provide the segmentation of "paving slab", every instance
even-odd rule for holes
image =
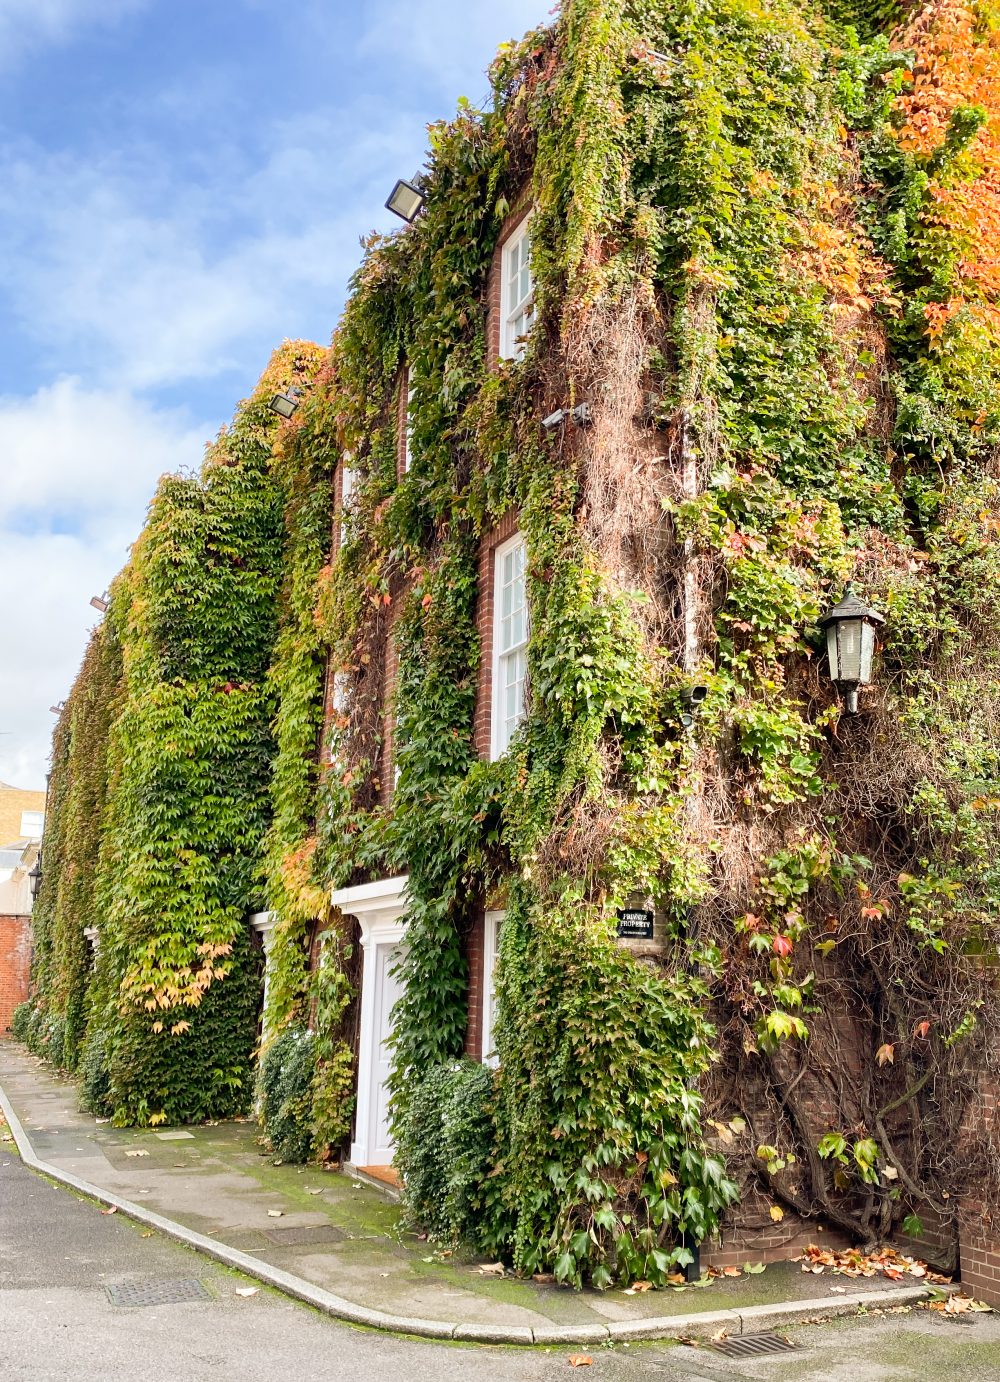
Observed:
[[[894,1288],[882,1278],[850,1282],[849,1292],[816,1298],[821,1282],[792,1263],[775,1264],[762,1273],[719,1279],[710,1284],[628,1294],[621,1289],[600,1293],[479,1272],[482,1261],[466,1251],[442,1249],[411,1231],[402,1220],[400,1207],[372,1183],[322,1168],[286,1165],[266,1151],[254,1121],[236,1120],[177,1129],[118,1129],[79,1110],[74,1084],[13,1042],[0,1040],[0,1104],[8,1109],[26,1161],[127,1214],[343,1319],[422,1336],[484,1342],[556,1344],[706,1336],[725,1326],[732,1334],[799,1318],[855,1310],[861,1299],[882,1305],[919,1298],[921,1287]],[[843,1278],[831,1278],[830,1287],[843,1287]]]

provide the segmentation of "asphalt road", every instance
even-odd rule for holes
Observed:
[[[617,1382],[662,1378],[680,1382],[730,1382],[737,1378],[779,1382],[893,1382],[949,1378],[1000,1382],[1000,1317],[980,1315],[953,1324],[925,1314],[837,1322],[795,1330],[797,1353],[736,1364],[704,1349],[658,1346],[539,1351],[475,1348],[410,1340],[344,1326],[262,1287],[249,1297],[236,1294],[254,1284],[177,1244],[146,1231],[24,1168],[14,1154],[0,1148],[0,1378],[5,1382],[61,1382],[127,1378],[131,1382],[195,1382],[232,1376],[243,1382],[344,1380],[467,1382],[470,1376],[499,1381],[540,1382],[572,1377]],[[200,1280],[211,1295],[206,1301],[131,1307],[111,1304],[106,1287],[122,1283],[151,1284]],[[571,1352],[590,1356],[591,1364],[575,1370],[569,1362]]]

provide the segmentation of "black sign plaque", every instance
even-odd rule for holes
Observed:
[[[629,908],[617,909],[617,933],[619,938],[638,940],[652,940],[654,936],[654,914],[652,910]]]

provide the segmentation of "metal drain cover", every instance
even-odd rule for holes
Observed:
[[[107,1284],[105,1288],[112,1304],[120,1306],[133,1307],[154,1306],[166,1304],[211,1301],[213,1297],[200,1280],[191,1278],[175,1280],[127,1282],[116,1284]]]
[[[331,1225],[320,1225],[305,1227],[288,1227],[263,1230],[265,1237],[277,1246],[302,1246],[338,1242],[343,1241],[346,1237],[345,1232]]]
[[[784,1336],[780,1336],[772,1332],[763,1332],[729,1337],[723,1340],[710,1343],[713,1349],[729,1357],[743,1358],[798,1350],[798,1345]]]

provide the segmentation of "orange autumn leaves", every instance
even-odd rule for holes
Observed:
[[[939,341],[949,321],[964,308],[971,317],[994,332],[1000,330],[1000,56],[1000,36],[993,13],[962,0],[930,0],[894,37],[894,47],[913,51],[913,59],[907,89],[895,102],[902,121],[896,136],[902,149],[926,160],[939,159],[929,169],[931,207],[923,213],[926,227],[940,232],[959,251],[953,286],[947,300],[927,304],[925,311],[931,341]],[[979,106],[985,113],[985,120],[955,157],[941,159],[955,114]]]

